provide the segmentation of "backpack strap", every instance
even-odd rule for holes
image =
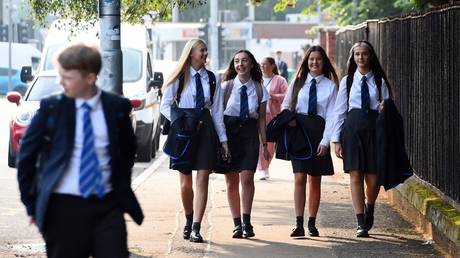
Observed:
[[[233,80],[228,80],[224,92],[224,112],[225,110],[233,88]]]
[[[210,90],[210,95],[211,107],[213,104],[214,96],[216,88],[216,78],[214,73],[206,69],[207,74],[208,74]]]
[[[184,73],[181,73],[179,76],[179,84],[178,89],[176,93],[175,100],[176,105],[179,106],[181,95],[182,92],[184,87]]]

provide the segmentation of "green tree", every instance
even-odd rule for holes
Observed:
[[[83,21],[95,22],[98,18],[98,0],[27,0],[32,8],[31,18],[39,22],[40,25],[45,25],[47,16],[51,15],[70,20],[73,25],[77,25]],[[171,16],[171,10],[176,3],[181,11],[187,8],[193,8],[205,4],[206,0],[126,0],[120,0],[121,4],[121,20],[131,23],[136,23],[141,22],[144,16],[149,15],[155,20],[168,20]]]
[[[303,10],[302,12],[307,15],[314,15],[318,2],[323,9],[329,12],[339,25],[355,24],[360,23],[368,19],[375,19],[389,16],[393,16],[413,11],[418,11],[435,6],[452,2],[452,0],[358,0],[354,1],[348,0],[312,0]],[[272,4],[274,12],[285,12],[290,10],[300,4],[302,4],[306,1],[290,0],[276,0],[276,3]],[[251,4],[258,6],[262,6],[268,2],[272,2],[272,0],[250,0]],[[357,3],[355,7],[353,1]]]

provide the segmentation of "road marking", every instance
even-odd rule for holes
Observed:
[[[212,218],[213,212],[216,206],[215,203],[216,203],[215,198],[215,184],[217,176],[211,175],[210,178],[211,181],[209,185],[210,185],[210,189],[208,190],[210,193],[210,198],[211,206],[209,211],[207,214],[208,228],[207,232],[208,238],[207,246],[205,251],[204,258],[209,257],[211,251],[212,239],[212,235],[213,227]]]
[[[167,155],[163,153],[158,159],[154,161],[152,165],[145,170],[134,179],[131,185],[131,186],[133,190],[134,191],[154,173],[168,157]]]

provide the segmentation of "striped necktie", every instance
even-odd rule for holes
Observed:
[[[247,86],[243,85],[241,88],[240,93],[240,120],[243,122],[247,121],[249,118],[249,112],[248,99],[247,90]]]
[[[87,198],[94,192],[99,198],[103,197],[105,191],[104,184],[101,171],[99,169],[99,163],[98,158],[96,153],[93,129],[90,116],[91,108],[86,102],[82,104],[83,112],[83,145],[82,149],[80,162],[79,181],[79,189],[82,197]]]
[[[367,113],[369,111],[370,105],[370,99],[369,90],[367,82],[367,77],[365,76],[363,76],[361,80],[361,109]]]
[[[203,87],[201,81],[201,77],[199,73],[197,73],[195,74],[196,94],[196,108],[203,108],[205,104],[205,100],[204,96]]]
[[[310,115],[316,115],[317,113],[317,90],[316,83],[317,85],[316,79],[313,78],[311,81],[310,89],[309,94],[308,113]]]

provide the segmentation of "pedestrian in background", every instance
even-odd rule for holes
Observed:
[[[276,51],[276,65],[277,65],[280,72],[280,75],[285,78],[286,81],[289,81],[289,77],[287,64],[282,59],[282,52],[283,51],[280,50]]]
[[[327,55],[321,46],[312,46],[307,51],[296,74],[294,81],[292,82],[282,105],[283,110],[290,110],[296,114],[296,119],[290,122],[289,126],[302,128],[309,137],[314,153],[310,159],[298,159],[291,157],[291,161],[294,174],[294,198],[296,218],[296,226],[291,233],[291,237],[305,236],[304,225],[304,212],[306,201],[306,185],[308,181],[308,209],[309,213],[308,226],[309,236],[319,236],[319,232],[316,226],[316,218],[320,203],[321,193],[321,179],[323,175],[333,175],[334,171],[329,149],[329,142],[334,123],[333,111],[338,89],[338,77]]]
[[[45,240],[47,257],[128,257],[127,230],[123,213],[128,212],[137,224],[142,224],[143,213],[131,188],[131,169],[134,164],[136,149],[136,140],[131,123],[130,115],[132,107],[129,100],[101,90],[95,84],[101,65],[101,55],[97,49],[80,44],[65,48],[57,58],[59,81],[65,93],[43,99],[40,103],[40,108],[26,131],[21,143],[18,162],[18,178],[21,197],[32,223],[36,223]]]
[[[228,139],[228,143],[231,155],[231,160],[226,170],[216,172],[224,173],[227,185],[227,195],[230,208],[234,223],[233,238],[247,238],[255,236],[251,220],[251,214],[254,195],[255,191],[254,178],[258,160],[260,140],[263,147],[263,152],[265,159],[269,160],[269,153],[267,147],[265,132],[266,105],[269,95],[267,91],[262,84],[262,73],[259,65],[253,55],[247,50],[241,50],[236,52],[223,76],[222,88],[224,92],[224,120]],[[243,225],[241,221],[241,211],[242,209]],[[241,196],[239,189],[240,181],[241,183]]]
[[[220,85],[217,85],[215,75],[211,72],[205,69],[206,60],[208,52],[206,43],[199,39],[191,39],[186,44],[183,50],[177,66],[170,77],[163,86],[163,96],[160,109],[161,112],[170,122],[174,111],[189,111],[199,115],[192,121],[182,121],[185,127],[193,123],[191,144],[186,144],[184,151],[188,153],[179,159],[171,157],[171,168],[179,171],[181,191],[181,197],[186,219],[186,223],[183,233],[183,238],[188,239],[192,242],[204,242],[200,233],[201,223],[207,203],[209,175],[211,170],[214,169],[218,147],[217,138],[224,151],[224,155],[228,156],[227,138],[223,121],[223,106]],[[197,170],[195,194],[193,190],[192,170]],[[180,139],[169,139],[173,134],[169,133],[167,142],[174,144],[180,144]],[[174,126],[171,121],[171,129]]]
[[[343,170],[350,175],[350,185],[353,207],[358,222],[357,237],[368,237],[368,231],[372,228],[374,220],[374,205],[379,193],[379,188],[377,184],[376,165],[376,120],[383,100],[392,98],[392,91],[386,75],[382,68],[372,45],[366,41],[359,41],[352,46],[348,62],[347,75],[341,80],[339,91],[334,110],[335,122],[334,129],[331,139],[335,144],[335,150],[336,156],[343,159]]]
[[[267,102],[266,113],[266,125],[279,113],[281,109],[281,105],[284,99],[288,85],[286,79],[279,75],[279,72],[275,62],[274,58],[270,57],[266,57],[262,59],[260,64],[263,76],[263,85],[265,89],[269,92],[269,98]],[[272,159],[274,155],[275,149],[275,144],[272,142],[268,142],[267,148],[269,152],[269,158],[270,159],[266,160],[263,154],[264,147],[261,143],[259,150],[259,156],[257,168],[260,174],[260,180],[265,180],[269,179],[269,166]]]

